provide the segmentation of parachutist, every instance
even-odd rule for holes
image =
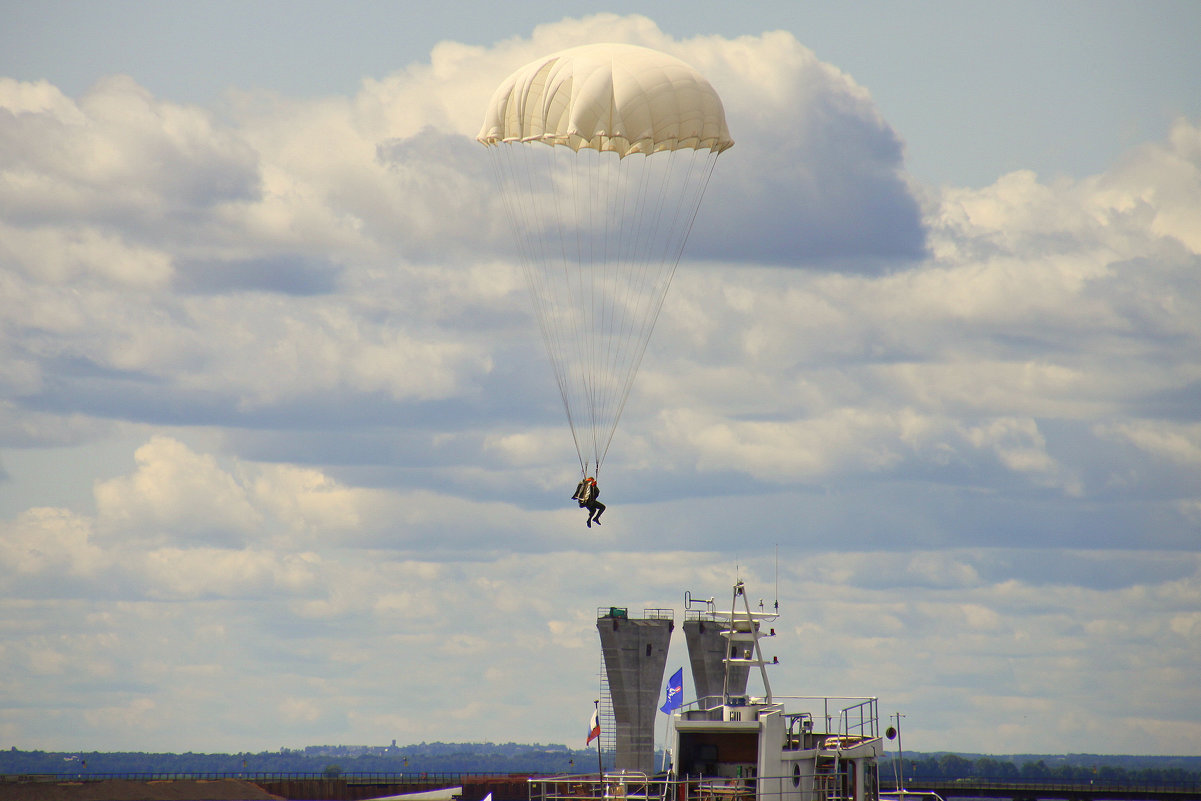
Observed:
[[[598,501],[599,489],[594,477],[587,477],[578,484],[572,498],[578,501],[580,507],[589,509],[589,513],[586,526],[591,527],[594,522],[600,526],[600,517],[607,507]]]

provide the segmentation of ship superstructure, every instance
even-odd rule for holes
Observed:
[[[660,774],[626,770],[598,775],[531,780],[531,800],[542,801],[587,797],[722,801],[878,801],[877,759],[884,753],[879,730],[878,700],[874,697],[782,696],[773,694],[768,671],[778,660],[764,657],[762,640],[776,635],[772,625],[780,615],[775,605],[767,609],[761,601],[753,608],[742,580],[734,584],[728,613],[712,599],[698,602],[687,596],[684,626],[697,699],[673,711],[667,745],[670,767]],[[759,695],[747,691],[751,675],[757,675],[763,689]],[[647,648],[644,653],[658,662],[655,669],[662,673],[659,648]]]
[[[877,794],[877,760],[883,752],[878,728],[878,703],[876,698],[775,696],[772,692],[768,668],[776,662],[763,656],[762,639],[774,636],[778,611],[752,607],[742,582],[735,583],[728,614],[711,609],[686,615],[700,627],[712,624],[725,644],[722,660],[723,692],[701,696],[673,713],[670,746],[672,775],[688,795],[805,801],[875,801]],[[762,684],[761,696],[747,693],[748,677],[757,672]],[[695,666],[697,654],[689,653]]]

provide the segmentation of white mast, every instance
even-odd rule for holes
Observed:
[[[739,579],[734,586],[729,619],[729,628],[720,632],[727,640],[725,659],[725,681],[723,689],[723,704],[729,707],[731,699],[729,684],[730,670],[733,665],[759,666],[765,694],[764,703],[772,704],[772,694],[764,657],[759,641],[764,635],[761,630],[760,620],[774,621],[778,616],[778,612],[768,612],[762,609],[762,601],[758,612],[752,612],[743,582]],[[743,609],[739,610],[736,605],[741,596]]]

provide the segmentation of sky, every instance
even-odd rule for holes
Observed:
[[[1201,736],[1201,170],[1201,6],[1188,2],[690,4],[662,11],[620,2],[603,14],[561,3],[57,2],[0,2],[0,9],[0,404],[0,747],[57,750],[259,751],[321,743],[512,741],[581,745],[598,682],[597,608],[683,608],[685,596],[726,598],[739,577],[755,597],[781,602],[771,688],[786,695],[879,696],[882,715],[903,714],[906,749],[993,753],[1194,754]],[[509,72],[546,52],[606,40],[655,47],[694,65],[721,95],[735,146],[721,157],[603,471],[604,527],[589,529],[569,497],[580,471],[483,149],[474,140],[492,91]],[[682,637],[674,637],[667,672],[688,664]]]

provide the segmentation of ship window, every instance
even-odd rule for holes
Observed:
[[[801,775],[801,770],[799,764],[794,763],[792,782],[794,787],[799,787]]]
[[[649,657],[652,655],[652,644],[647,642],[646,647],[646,656]]]

